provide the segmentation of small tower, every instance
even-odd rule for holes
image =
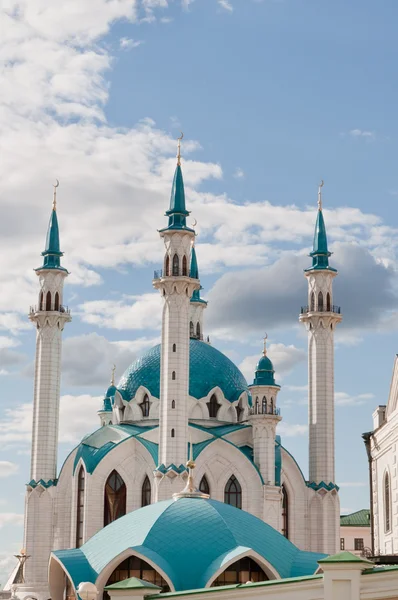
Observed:
[[[113,410],[112,406],[114,397],[117,390],[115,386],[115,372],[116,368],[114,364],[112,369],[112,373],[111,378],[110,385],[107,390],[103,399],[101,408],[97,412],[100,418],[101,426],[109,425],[112,424]]]
[[[335,482],[334,421],[334,332],[336,325],[342,321],[341,308],[333,304],[333,281],[337,274],[337,270],[329,266],[330,253],[328,249],[326,231],[322,209],[322,193],[323,181],[318,189],[318,209],[313,246],[313,250],[310,254],[313,265],[304,271],[308,282],[308,305],[301,308],[300,321],[304,323],[308,332],[309,436],[309,485],[318,494],[313,503],[314,530],[311,535],[311,549],[331,554],[337,550],[338,530],[338,515],[333,515],[332,505],[338,504]],[[333,499],[324,499],[333,491]],[[317,512],[319,516],[319,522],[315,524]]]
[[[250,412],[249,421],[252,427],[253,439],[254,462],[258,467],[264,483],[264,520],[276,529],[280,530],[280,505],[281,499],[279,486],[275,486],[275,440],[277,423],[281,420],[280,411],[277,407],[277,396],[281,387],[275,383],[274,370],[271,360],[267,357],[266,340],[265,336],[263,354],[257,365],[253,384],[249,386],[252,399],[252,407]]]
[[[165,213],[169,220],[168,226],[159,232],[164,242],[165,247],[164,268],[161,274],[155,272],[154,287],[159,290],[164,301],[162,319],[161,352],[161,374],[159,426],[159,464],[156,471],[158,500],[170,497],[172,492],[171,481],[180,474],[186,474],[188,417],[187,411],[189,388],[189,331],[190,303],[194,290],[199,290],[201,284],[189,272],[191,253],[195,232],[186,225],[186,218],[189,214],[185,205],[185,194],[181,167],[180,144],[181,137],[178,144],[177,164],[173,182],[169,210]]]
[[[36,349],[34,383],[33,420],[30,482],[27,487],[25,507],[25,520],[24,545],[31,558],[25,563],[25,583],[17,588],[21,598],[32,595],[40,600],[45,600],[49,597],[48,584],[48,562],[52,546],[54,522],[54,490],[56,485],[59,418],[62,334],[65,324],[71,320],[70,312],[63,304],[63,283],[69,272],[59,263],[63,254],[60,250],[58,222],[56,208],[56,191],[57,184],[54,189],[53,207],[48,228],[42,266],[36,269],[40,287],[37,306],[31,307],[29,317],[36,327]]]
[[[200,293],[201,287],[194,290],[190,303],[190,321],[189,325],[190,333],[190,338],[203,340],[203,313],[207,306],[207,302],[201,298]],[[193,244],[191,254],[190,277],[199,281],[199,273],[195,247],[195,246]]]

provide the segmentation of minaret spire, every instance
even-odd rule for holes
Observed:
[[[177,165],[175,171],[172,187],[169,210],[165,213],[169,218],[168,229],[185,229],[191,231],[193,231],[186,226],[186,217],[189,216],[189,211],[186,210],[185,197],[185,192],[181,166],[181,141],[183,137],[183,132],[178,139],[177,154]]]
[[[52,206],[54,211],[56,211],[56,203],[57,189],[59,186],[59,181],[60,180],[56,179],[56,184],[53,185],[53,204]]]
[[[321,211],[322,211],[322,187],[324,186],[324,182],[322,179],[318,187],[318,210]]]
[[[308,270],[317,269],[321,270],[325,269],[336,270],[329,267],[329,258],[331,254],[328,249],[328,244],[327,239],[326,228],[323,215],[322,196],[322,188],[324,185],[324,181],[322,180],[318,188],[318,209],[313,242],[313,249],[310,255],[312,258],[312,266]]]

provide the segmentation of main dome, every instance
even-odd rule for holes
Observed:
[[[253,552],[257,554],[260,560],[269,566],[273,577],[282,578],[314,574],[318,567],[317,562],[323,555],[300,550],[280,533],[261,520],[247,512],[218,501],[192,498],[182,498],[176,501],[168,500],[156,503],[129,513],[102,529],[78,549],[60,550],[53,553],[68,573],[76,587],[82,581],[95,582],[100,574],[109,570],[108,565],[114,565],[115,558],[123,555],[128,548],[155,564],[166,574],[175,590],[203,588],[214,579],[217,572],[229,563]]]
[[[190,396],[199,399],[205,397],[213,388],[218,386],[222,391],[226,399],[232,402],[236,401],[243,392],[248,392],[248,385],[243,375],[233,362],[221,352],[207,343],[200,340],[190,339],[190,348],[189,391]],[[160,352],[161,348],[160,344],[147,351],[126,370],[119,383],[118,388],[125,400],[129,401],[134,398],[139,386],[145,386],[154,397],[160,398]]]

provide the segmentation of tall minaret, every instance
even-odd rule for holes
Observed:
[[[60,259],[63,254],[60,250],[59,231],[56,208],[56,186],[54,186],[53,207],[49,223],[45,251],[41,254],[44,258],[42,266],[36,270],[39,280],[40,288],[37,306],[31,308],[29,318],[36,326],[36,347],[33,418],[31,468],[31,480],[36,481],[42,480],[46,482],[56,479],[57,462],[61,365],[62,332],[65,324],[71,320],[70,312],[63,306],[63,289],[64,279],[68,276],[68,271],[60,265]]]
[[[180,473],[186,474],[185,465],[187,461],[188,428],[189,360],[189,336],[190,300],[194,291],[200,288],[200,282],[189,273],[191,253],[195,232],[186,225],[186,218],[189,214],[185,205],[185,194],[181,167],[180,144],[181,137],[178,141],[177,164],[173,182],[169,210],[165,213],[169,220],[168,226],[159,232],[164,241],[165,252],[163,273],[154,279],[153,285],[160,291],[164,302],[162,320],[161,353],[161,364],[159,458],[159,465],[155,473],[157,480],[158,499],[169,496],[172,491],[171,481]],[[162,480],[166,485],[160,485]]]
[[[194,290],[190,303],[190,338],[194,338],[203,340],[203,313],[207,306],[207,302],[201,298],[200,291],[201,287]],[[195,246],[193,244],[191,254],[190,277],[199,281],[199,272],[196,254]]]
[[[325,496],[329,491],[337,496],[335,488],[334,414],[334,329],[342,319],[339,307],[333,304],[333,281],[337,274],[337,270],[329,266],[329,258],[331,254],[328,250],[326,231],[322,209],[322,193],[323,181],[318,189],[318,211],[312,253],[312,266],[304,271],[308,282],[308,305],[301,309],[300,322],[305,323],[308,332],[309,422],[309,485],[317,492],[321,493],[317,500],[318,504],[326,507]],[[336,552],[336,524],[333,515],[323,510],[317,511],[314,507],[314,519],[317,512],[320,520],[313,528],[321,530],[318,538],[318,550],[326,552]],[[311,550],[317,550],[312,542]]]
[[[61,256],[56,205],[56,191],[57,184],[54,188],[53,207],[48,228],[42,266],[36,269],[40,285],[38,304],[30,309],[29,318],[36,326],[36,350],[34,384],[33,420],[30,482],[27,486],[25,508],[24,546],[29,557],[25,562],[24,585],[18,585],[18,595],[22,598],[30,596],[43,600],[49,599],[48,582],[48,562],[53,543],[54,525],[54,498],[56,487],[61,365],[62,332],[65,324],[71,320],[70,312],[63,306],[63,283],[69,272],[59,264]]]

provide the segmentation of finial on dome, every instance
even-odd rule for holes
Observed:
[[[116,366],[114,363],[111,372],[111,385],[114,386],[115,384],[115,376]]]
[[[180,166],[181,164],[181,140],[182,140],[184,136],[183,132],[181,132],[181,136],[177,138],[178,143],[177,158],[177,165]]]
[[[266,356],[267,352],[266,344],[268,337],[267,333],[265,333],[265,335],[263,339],[264,344],[263,351],[263,355]]]
[[[322,211],[322,187],[324,186],[324,182],[322,179],[318,187],[318,210]]]
[[[59,186],[59,181],[60,180],[56,179],[56,184],[53,184],[53,202],[52,207],[55,212],[56,210],[56,197],[57,193],[56,191]]]
[[[173,499],[177,500],[181,498],[194,498],[209,499],[210,495],[202,492],[196,488],[193,475],[193,471],[196,465],[193,456],[193,446],[191,437],[190,436],[189,449],[189,458],[185,466],[188,468],[188,479],[185,488],[181,492],[173,493]]]

